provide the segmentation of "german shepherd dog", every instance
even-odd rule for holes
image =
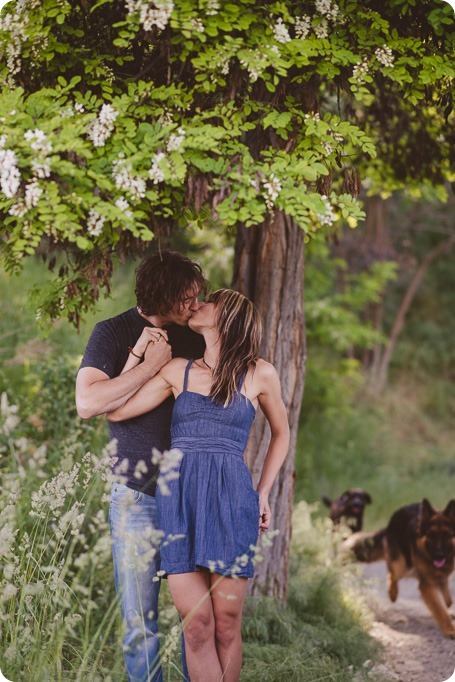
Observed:
[[[336,526],[343,520],[346,524],[354,532],[362,531],[364,509],[366,505],[372,502],[371,496],[366,492],[359,488],[350,488],[342,494],[339,498],[332,500],[326,496],[321,497],[324,504],[330,508],[329,516]]]
[[[393,514],[386,528],[373,533],[360,533],[352,535],[344,544],[344,548],[351,549],[358,561],[371,562],[383,559],[387,562],[388,574],[388,593],[392,602],[396,601],[398,594],[398,582],[403,576],[417,577],[421,597],[445,636],[455,639],[455,625],[447,609],[452,605],[452,598],[449,586],[449,577],[454,570],[455,554],[455,499],[450,500],[443,511],[436,511],[426,498],[420,503],[402,507]],[[441,595],[446,605],[447,610],[442,602]]]

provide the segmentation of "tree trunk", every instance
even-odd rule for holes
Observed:
[[[291,442],[288,456],[274,484],[269,499],[272,512],[272,527],[279,531],[271,547],[264,552],[264,560],[256,565],[254,578],[249,591],[253,594],[265,594],[283,600],[287,598],[292,507],[293,503],[295,450],[304,380],[306,349],[303,309],[304,233],[292,219],[277,211],[261,228],[250,228],[240,227],[237,234],[234,273],[234,287],[256,303],[264,323],[264,334],[260,356],[271,362],[277,369],[281,382],[283,399],[287,410],[291,432]],[[268,447],[269,431],[265,418],[259,410],[247,449],[247,461],[257,484]]]
[[[389,367],[393,352],[395,348],[398,336],[404,324],[406,315],[416,294],[429,265],[440,256],[450,251],[453,247],[455,243],[455,235],[451,235],[448,239],[440,243],[428,253],[418,267],[413,276],[407,289],[400,306],[391,329],[388,340],[382,358],[376,382],[374,388],[379,393],[384,389],[387,379]]]

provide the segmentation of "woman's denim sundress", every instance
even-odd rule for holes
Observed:
[[[197,571],[201,566],[226,576],[252,577],[254,572],[252,560],[258,536],[259,514],[258,494],[253,488],[251,475],[244,461],[244,453],[255,414],[254,405],[240,392],[242,381],[233,400],[227,407],[215,402],[208,396],[187,390],[188,375],[193,359],[186,365],[183,389],[175,401],[171,429],[171,448],[178,448],[184,455],[177,467],[178,477],[166,482],[171,494],[164,495],[159,485],[157,491],[158,523],[164,534],[161,550],[161,568],[165,574],[177,574]]]

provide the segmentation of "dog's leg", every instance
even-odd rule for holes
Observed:
[[[446,577],[441,586],[441,591],[444,598],[446,604],[448,608],[450,608],[453,602],[451,593],[447,578]]]
[[[393,565],[390,563],[388,563],[388,573],[387,577],[388,583],[388,594],[391,601],[395,602],[398,596],[398,580],[395,576],[393,569]]]
[[[439,597],[438,591],[435,585],[424,581],[419,581],[419,589],[424,602],[432,614],[436,622],[442,631],[447,637],[455,639],[455,626],[450,616],[444,607]]]

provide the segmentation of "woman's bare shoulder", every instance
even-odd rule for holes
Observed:
[[[269,362],[261,358],[260,357],[257,361],[253,376],[256,381],[262,384],[264,382],[276,381],[278,379],[278,375],[276,370],[274,366]]]

